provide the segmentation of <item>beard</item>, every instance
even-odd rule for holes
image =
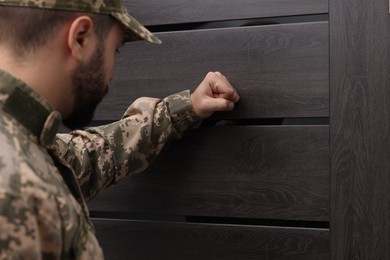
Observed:
[[[96,108],[108,91],[108,87],[105,82],[104,65],[104,47],[102,43],[99,43],[90,61],[82,64],[76,69],[72,76],[72,81],[74,100],[74,108],[72,114],[67,118],[63,120],[63,124],[70,129],[74,130],[75,129],[85,127],[92,121]]]

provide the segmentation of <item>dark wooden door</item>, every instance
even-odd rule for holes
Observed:
[[[390,73],[390,17],[388,13],[389,5],[388,0],[330,0],[330,107],[331,201],[331,221],[330,225],[331,253],[332,259],[390,259]]]
[[[208,71],[221,70],[240,91],[241,101],[233,112],[216,114],[198,129],[187,132],[182,139],[171,143],[151,167],[144,173],[134,176],[102,193],[89,204],[98,237],[108,259],[242,259],[329,259],[329,39],[328,0],[228,0],[224,1],[206,0],[199,1],[183,0],[127,0],[126,5],[135,16],[157,34],[164,44],[158,46],[139,41],[127,44],[119,56],[111,92],[98,109],[95,124],[112,121],[120,117],[131,101],[140,96],[162,97],[187,88],[195,89]]]
[[[161,37],[164,44],[157,47],[142,42],[132,43],[124,48],[118,62],[111,94],[101,105],[95,117],[95,125],[117,119],[133,99],[144,95],[161,97],[183,89],[195,87],[208,70],[222,70],[239,89],[242,99],[235,112],[217,114],[199,129],[188,133],[178,142],[172,143],[146,173],[132,177],[98,196],[90,205],[98,236],[108,259],[368,259],[390,259],[390,50],[390,20],[388,0],[246,0],[240,1],[126,0],[127,8]]]

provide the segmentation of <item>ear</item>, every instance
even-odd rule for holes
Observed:
[[[96,37],[91,18],[87,16],[79,16],[71,23],[69,28],[67,41],[69,50],[72,56],[75,60],[79,62],[84,60],[88,60],[90,56],[93,52],[95,48],[96,42]]]

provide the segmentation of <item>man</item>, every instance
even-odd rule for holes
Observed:
[[[158,39],[128,14],[121,0],[0,0],[0,248],[0,259],[103,259],[103,254],[94,234],[85,202],[103,189],[130,175],[144,170],[158,154],[169,139],[180,137],[185,130],[198,124],[201,119],[209,116],[216,111],[230,111],[240,96],[220,72],[209,73],[194,92],[185,91],[169,96],[163,100],[148,98],[140,98],[130,106],[121,120],[115,123],[82,131],[76,130],[69,134],[56,134],[61,119],[66,126],[74,129],[87,125],[91,119],[96,106],[107,92],[107,86],[112,77],[115,52],[127,41],[143,39],[153,43],[161,43]]]

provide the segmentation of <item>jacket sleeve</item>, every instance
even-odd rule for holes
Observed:
[[[58,134],[56,138],[56,149],[58,156],[66,161],[74,170],[84,196],[88,200],[94,196],[101,190],[121,180],[126,176],[143,171],[157,156],[168,141],[173,138],[180,138],[186,129],[199,125],[200,119],[193,110],[189,91],[185,91],[169,96],[163,100],[152,98],[139,98],[129,107],[120,121],[107,125],[91,128],[84,131],[79,130],[66,134]]]

